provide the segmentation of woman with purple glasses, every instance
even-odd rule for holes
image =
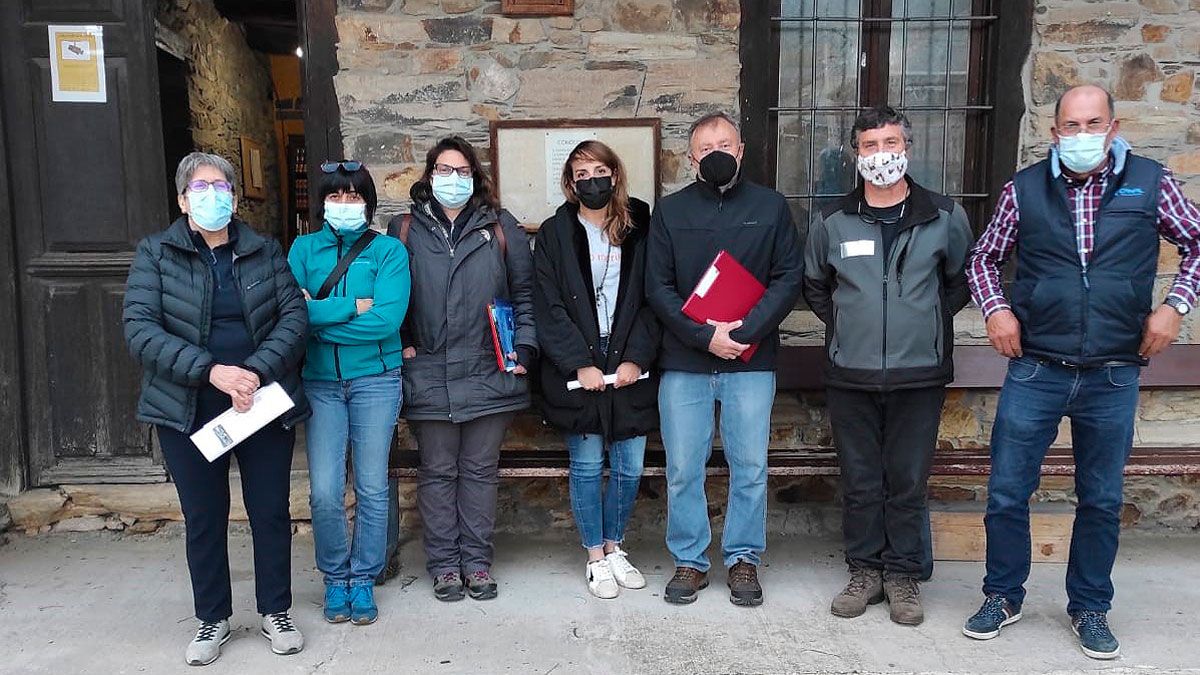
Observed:
[[[289,513],[290,472],[296,425],[309,415],[309,406],[302,389],[299,366],[304,353],[308,321],[304,299],[277,241],[264,237],[235,216],[237,205],[235,169],[225,158],[194,151],[182,160],[176,172],[176,196],[183,215],[165,230],[140,241],[129,275],[123,314],[126,344],[144,370],[137,419],[156,426],[162,453],[177,490],[185,520],[187,557],[198,629],[184,657],[189,665],[207,665],[219,658],[221,645],[231,637],[232,602],[227,536],[230,501],[230,455],[236,455],[242,483],[242,495],[252,530],[257,611],[261,615],[261,632],[277,655],[293,654],[303,649],[303,637],[291,621],[291,523]],[[295,407],[210,463],[188,437],[226,409],[250,410],[256,390],[277,381],[292,399]]]

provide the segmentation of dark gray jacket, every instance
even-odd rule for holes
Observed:
[[[902,220],[890,253],[885,260],[880,226],[864,222],[858,214],[863,201],[862,186],[822,212],[811,226],[806,247],[805,297],[810,307],[826,325],[826,382],[831,387],[873,391],[940,386],[952,381],[953,315],[970,300],[964,272],[972,242],[970,225],[963,208],[945,196],[928,191],[910,179],[910,208]]]
[[[210,332],[213,282],[210,266],[202,259],[193,242],[186,217],[181,217],[164,231],[146,237],[139,244],[129,274],[123,309],[124,336],[131,353],[144,369],[137,415],[139,421],[162,425],[187,433],[194,427],[198,390],[207,384],[208,373],[215,360],[206,348]],[[304,354],[308,319],[304,299],[277,241],[262,237],[244,223],[236,219],[228,226],[237,230],[233,264],[246,324],[256,349],[242,365],[259,373],[264,386],[278,380],[296,405],[281,420],[289,428],[309,416],[309,405],[302,388],[299,369]]]
[[[404,397],[402,415],[411,420],[434,420],[465,422],[486,415],[523,409],[530,405],[528,376],[519,376],[499,370],[486,307],[496,298],[509,299],[515,310],[516,344],[536,358],[537,348],[533,303],[533,264],[527,235],[511,214],[484,206],[474,207],[455,239],[451,238],[428,202],[414,202],[406,244],[409,252],[412,300],[401,332],[403,345],[416,348],[417,356],[403,360]],[[497,222],[503,228],[506,242],[504,256],[492,229]],[[398,230],[398,216],[388,231]]]

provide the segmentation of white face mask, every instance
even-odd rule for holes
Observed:
[[[857,156],[857,168],[863,179],[878,187],[883,188],[889,187],[895,184],[905,176],[908,164],[907,154],[903,152],[895,152],[881,151],[868,156]]]
[[[1058,151],[1060,162],[1068,169],[1077,174],[1086,174],[1100,165],[1104,160],[1107,153],[1106,146],[1107,134],[1096,134],[1081,132],[1073,136],[1059,136]]]

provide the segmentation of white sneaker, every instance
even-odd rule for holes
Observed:
[[[220,655],[220,647],[231,638],[231,634],[228,619],[214,622],[201,621],[195,636],[186,649],[185,659],[188,665],[201,666],[212,664]]]
[[[640,589],[646,587],[646,581],[642,573],[627,560],[627,553],[618,548],[605,556],[617,584],[628,589]]]
[[[589,562],[586,567],[586,578],[589,591],[597,598],[606,599],[612,599],[618,597],[620,589],[607,559]]]
[[[295,626],[287,611],[262,616],[261,635],[270,641],[272,652],[278,655],[288,655],[298,653],[303,649],[304,641],[302,634]]]

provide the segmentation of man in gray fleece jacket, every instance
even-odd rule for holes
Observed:
[[[868,604],[889,600],[892,621],[913,626],[923,621],[918,584],[925,556],[926,488],[947,383],[952,380],[953,315],[970,299],[964,272],[973,238],[965,211],[948,197],[927,190],[906,176],[911,135],[909,119],[891,107],[879,106],[862,112],[853,126],[851,143],[863,181],[861,187],[825,209],[810,227],[806,250],[805,299],[826,326],[826,379],[833,437],[838,450],[843,501],[843,533],[851,581],[832,603],[832,614],[852,618],[864,613]]]

